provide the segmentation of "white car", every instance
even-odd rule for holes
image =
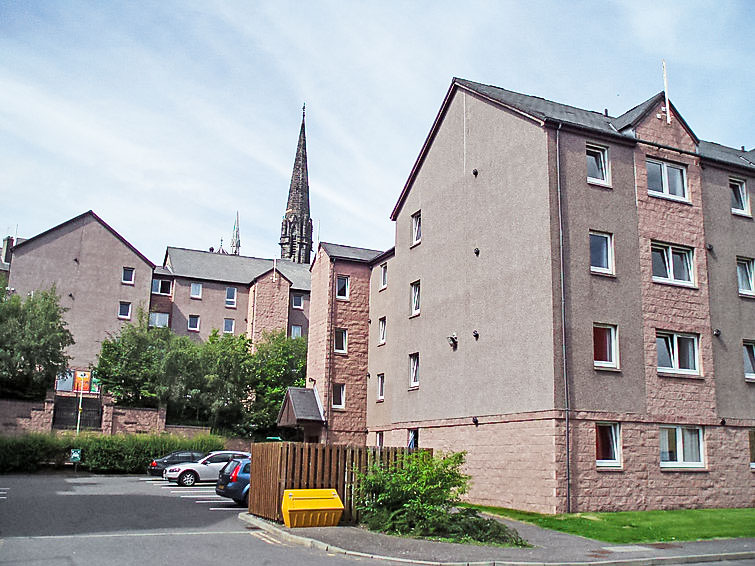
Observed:
[[[250,452],[228,451],[214,451],[196,462],[186,462],[171,466],[166,469],[163,475],[164,479],[175,482],[182,486],[191,487],[198,482],[216,482],[218,478],[220,470],[231,460],[235,458],[250,458]]]

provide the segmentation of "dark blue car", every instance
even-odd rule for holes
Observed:
[[[244,458],[242,459],[232,459],[220,472],[215,491],[218,495],[232,499],[239,505],[248,506],[248,498],[250,474],[250,459]]]

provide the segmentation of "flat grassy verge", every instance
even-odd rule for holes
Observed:
[[[755,537],[755,508],[647,511],[563,514],[559,515],[546,515],[503,508],[479,506],[471,506],[481,511],[537,525],[541,527],[598,540],[615,543],[637,543],[697,540],[701,539]]]

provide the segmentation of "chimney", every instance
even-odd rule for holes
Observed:
[[[12,254],[11,250],[14,244],[14,238],[11,236],[6,236],[3,240],[2,250],[2,254],[0,257],[0,261],[6,263],[10,263]]]

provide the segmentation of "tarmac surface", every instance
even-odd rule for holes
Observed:
[[[501,521],[518,531],[519,535],[531,544],[532,548],[508,548],[447,543],[391,536],[372,532],[360,527],[318,527],[289,529],[282,525],[264,520],[244,512],[238,515],[243,522],[265,530],[287,542],[320,549],[332,554],[344,554],[413,564],[482,566],[556,564],[568,566],[590,564],[609,566],[639,566],[663,564],[684,564],[729,561],[736,561],[740,565],[755,565],[755,538],[725,539],[671,543],[617,545],[544,529],[530,524],[507,520]]]

